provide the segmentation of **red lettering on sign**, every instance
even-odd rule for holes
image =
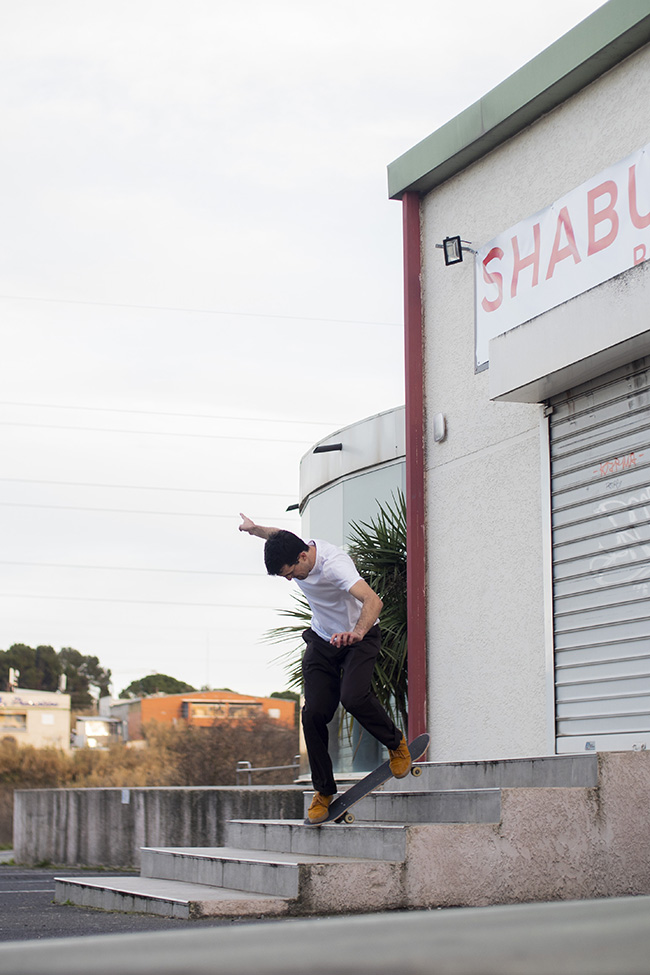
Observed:
[[[643,215],[639,215],[638,208],[636,182],[636,166],[632,165],[629,170],[628,179],[628,188],[630,217],[635,228],[640,229],[644,229],[650,226],[650,213]]]
[[[634,266],[638,265],[644,262],[647,254],[645,245],[641,244],[634,248]]]
[[[588,256],[605,249],[616,239],[619,227],[619,219],[615,209],[618,193],[617,185],[614,181],[608,180],[587,193],[588,228]],[[609,231],[599,239],[596,239],[596,227],[607,220],[610,225]],[[609,195],[609,203],[603,208],[596,212],[595,205],[596,200],[605,195]]]
[[[550,280],[554,273],[556,265],[569,257],[573,258],[575,264],[581,263],[581,259],[576,246],[575,235],[567,207],[565,206],[559,212],[555,237],[548,268],[546,276],[546,280]],[[568,243],[561,248],[560,244],[563,230]]]
[[[511,285],[511,297],[516,297],[518,284],[519,272],[529,266],[533,266],[532,288],[538,284],[539,276],[540,246],[541,239],[540,230],[540,224],[536,223],[533,228],[534,242],[534,250],[531,254],[522,258],[519,252],[519,244],[516,236],[512,237],[513,257],[514,262],[513,267],[513,273]]]
[[[487,312],[492,312],[499,308],[502,303],[503,297],[503,275],[496,271],[488,271],[487,266],[490,262],[496,259],[501,260],[505,254],[500,247],[493,247],[483,260],[483,275],[486,283],[494,285],[497,289],[498,293],[496,298],[491,301],[484,297],[481,302],[483,309]]]

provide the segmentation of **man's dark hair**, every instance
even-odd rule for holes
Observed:
[[[264,560],[268,575],[278,575],[284,566],[293,566],[298,560],[300,552],[309,552],[309,546],[300,538],[291,532],[284,530],[280,530],[268,538],[264,547]]]

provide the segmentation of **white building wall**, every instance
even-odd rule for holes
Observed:
[[[320,441],[315,447],[340,444],[342,449],[323,453],[315,453],[313,448],[302,458],[300,470],[301,531],[304,538],[321,538],[343,547],[349,542],[351,522],[369,521],[377,514],[379,504],[390,503],[398,490],[405,492],[405,409],[401,406],[364,419],[339,430]]]
[[[70,750],[70,718],[71,696],[67,694],[17,688],[14,692],[0,693],[0,738],[11,738],[21,745],[30,745],[37,748],[52,747]]]
[[[460,265],[446,268],[436,243],[455,233],[479,246],[650,141],[650,101],[647,97],[650,53],[646,47],[516,137],[429,194],[422,203],[423,289],[425,324],[425,382],[427,431],[436,412],[446,414],[448,438],[437,445],[428,431],[426,459],[428,534],[429,729],[432,735],[431,760],[472,760],[548,753],[550,740],[544,593],[544,552],[550,541],[544,534],[547,476],[543,461],[543,408],[534,404],[489,401],[489,371],[474,374],[474,285],[471,255]],[[573,300],[575,315],[581,315],[593,295]]]

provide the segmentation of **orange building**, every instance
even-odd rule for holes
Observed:
[[[287,727],[294,727],[296,702],[290,699],[270,698],[243,695],[228,691],[195,691],[172,695],[160,695],[121,702],[111,707],[111,716],[118,717],[127,722],[128,738],[132,740],[142,737],[141,728],[150,721],[208,727],[218,720],[231,721],[263,714]]]

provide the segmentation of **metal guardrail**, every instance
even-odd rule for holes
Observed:
[[[258,767],[252,767],[251,763],[247,761],[240,761],[237,763],[236,776],[236,784],[240,785],[240,774],[246,774],[248,778],[248,785],[252,785],[252,774],[287,769],[299,769],[300,765],[300,755],[295,755],[293,764],[276,766]]]

